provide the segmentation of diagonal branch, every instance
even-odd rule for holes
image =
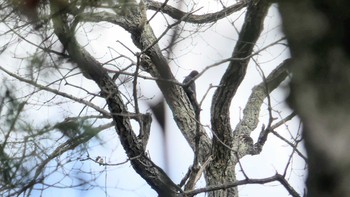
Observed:
[[[80,98],[78,98],[74,96],[58,90],[54,89],[48,87],[37,83],[31,80],[26,79],[15,74],[7,70],[1,66],[0,65],[0,70],[1,70],[6,73],[12,77],[17,79],[18,80],[31,85],[39,89],[40,90],[44,90],[52,93],[77,102],[85,105],[90,107],[99,112],[104,116],[106,117],[110,117],[110,113],[107,111],[97,106],[92,103]]]
[[[247,1],[242,1],[238,2],[235,4],[227,7],[217,12],[213,13],[206,14],[200,15],[189,14],[169,5],[163,3],[150,0],[147,0],[147,5],[149,9],[157,11],[160,10],[164,13],[175,19],[179,20],[185,16],[190,15],[183,20],[185,22],[196,23],[198,24],[215,22],[232,14],[233,13],[238,11],[247,6]]]
[[[75,29],[71,29],[67,23],[67,16],[63,13],[52,18],[55,33],[58,37],[60,41],[65,47],[72,59],[85,74],[84,76],[93,80],[98,85],[101,90],[101,96],[105,98],[115,124],[116,131],[119,135],[120,141],[129,158],[135,158],[130,161],[136,172],[161,196],[171,196],[175,194],[180,190],[177,185],[172,182],[172,181],[161,168],[156,165],[146,154],[142,144],[138,139],[131,126],[129,117],[121,115],[119,114],[128,113],[127,108],[122,99],[118,88],[114,82],[109,76],[107,72],[97,60],[93,57],[81,46],[79,44],[72,33]],[[51,1],[50,7],[52,12],[59,12],[59,7],[55,1]]]
[[[306,162],[308,162],[308,158],[298,149],[297,144],[294,144],[286,139],[275,131],[273,129],[271,133],[275,135],[275,136],[283,141],[290,146],[293,150],[294,151]]]
[[[254,87],[246,105],[243,111],[243,117],[241,121],[237,125],[234,131],[236,136],[250,136],[250,133],[255,130],[259,122],[259,115],[264,99],[274,90],[278,87],[281,82],[285,80],[289,73],[288,70],[288,64],[289,60],[288,59],[283,62],[268,75],[264,81]],[[254,149],[253,154],[257,154],[261,151],[262,147],[266,142],[268,133],[273,130],[270,126],[267,128],[263,128],[263,129],[259,137],[258,142],[254,145]],[[250,153],[249,149],[253,147],[248,147],[245,152],[241,150],[240,152],[240,156],[245,156],[243,155]],[[246,145],[241,142],[239,144],[235,144],[239,147],[243,147]]]
[[[239,86],[244,79],[249,61],[249,59],[244,59],[252,54],[255,44],[263,29],[263,23],[270,4],[268,1],[263,0],[259,1],[251,1],[247,9],[245,20],[236,45],[231,56],[234,58],[230,63],[220,82],[219,86],[213,96],[211,111],[211,120],[212,128],[216,133],[219,139],[229,146],[232,146],[233,139],[232,130],[230,124],[230,113],[229,109],[233,98]],[[231,151],[223,146],[216,138],[213,138],[213,148],[218,159],[222,158],[227,160],[227,155],[231,155]]]
[[[163,55],[158,45],[159,38],[156,38],[150,25],[142,22],[147,21],[144,6],[141,1],[140,6],[134,6],[129,8],[137,10],[131,12],[137,14],[130,16],[124,16],[129,18],[127,19],[119,19],[122,17],[117,17],[113,14],[106,12],[102,12],[85,15],[84,14],[80,15],[80,20],[84,21],[95,22],[106,21],[120,26],[130,33],[134,43],[143,53],[141,57],[147,59],[146,61],[142,61],[141,64],[145,70],[149,72],[156,81],[166,100],[173,112],[174,118],[180,129],[183,133],[190,146],[195,150],[195,145],[196,127],[193,126],[193,121],[195,121],[195,115],[190,103],[186,98],[185,93],[182,87],[179,86],[183,85],[177,81],[173,75],[168,65],[167,61]],[[202,150],[207,150],[211,147],[209,138],[205,133],[203,128],[201,128],[202,138],[202,144],[205,148]],[[166,31],[180,23],[183,19],[184,20],[191,15],[186,13],[181,19],[168,27]],[[208,151],[201,155],[206,155],[200,159],[202,163],[207,159]]]
[[[141,64],[144,70],[148,71],[153,77],[158,78],[163,80],[156,80],[156,82],[163,94],[165,99],[173,113],[174,118],[180,130],[192,149],[195,150],[196,144],[195,140],[197,135],[196,119],[194,110],[187,96],[186,95],[181,83],[178,83],[171,71],[171,70],[166,59],[163,55],[158,44],[159,39],[155,36],[151,27],[148,23],[142,23],[147,21],[146,11],[142,0],[138,6],[130,7],[130,12],[135,14],[128,16],[127,23],[120,26],[130,33],[134,44],[142,51]],[[205,162],[210,154],[210,148],[211,146],[210,141],[202,126],[200,126],[200,140],[199,148],[200,146],[199,160],[202,164]],[[189,15],[185,15],[181,20],[185,19]],[[174,25],[178,24],[180,22],[175,22]]]
[[[236,127],[235,132],[238,135],[248,135],[256,128],[259,121],[259,115],[262,103],[267,96],[280,85],[281,82],[285,80],[289,73],[288,70],[288,65],[289,59],[284,61],[277,67],[266,77],[266,81],[262,82],[254,87],[246,105],[243,111],[243,117]]]
[[[54,159],[68,151],[73,149],[82,144],[87,142],[92,138],[102,131],[113,126],[113,123],[108,123],[92,129],[93,132],[87,132],[80,134],[80,135],[70,139],[58,146],[53,152],[48,155],[46,159],[41,162],[35,169],[36,169],[33,176],[32,180],[23,186],[22,187],[19,191],[15,192],[16,194],[20,194],[24,192],[28,189],[30,189],[34,187],[34,185],[42,180],[43,179],[38,177],[44,172],[44,169],[47,165],[50,162]],[[10,196],[14,195],[15,197],[15,194],[10,195]]]

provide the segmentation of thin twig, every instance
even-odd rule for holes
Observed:
[[[0,65],[0,70],[4,71],[6,73],[12,77],[13,77],[19,80],[20,81],[24,82],[40,89],[40,90],[44,90],[63,97],[70,99],[77,102],[88,106],[94,109],[102,114],[107,117],[110,117],[110,113],[107,111],[90,102],[85,101],[84,99],[78,98],[76,97],[63,92],[58,91],[58,90],[47,87],[48,86],[41,85],[32,81],[19,76],[5,69],[1,66]]]

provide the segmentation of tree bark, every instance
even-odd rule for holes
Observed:
[[[307,196],[317,197],[336,196],[350,196],[350,172],[349,168],[350,164],[349,146],[350,136],[350,90],[350,32],[349,28],[350,24],[349,1],[343,0],[281,0],[279,6],[283,21],[283,27],[289,43],[292,56],[293,79],[290,85],[291,89],[289,100],[290,104],[296,111],[302,120],[305,139],[305,144],[309,160],[309,174],[307,180]]]
[[[129,113],[122,99],[118,88],[114,82],[109,76],[106,71],[99,62],[94,59],[77,41],[74,34],[74,29],[67,23],[68,19],[64,9],[58,5],[56,1],[52,1],[50,5],[51,11],[55,17],[52,18],[55,33],[69,55],[69,56],[79,67],[87,78],[94,80],[101,90],[101,95],[106,101],[115,125],[116,131],[120,138],[121,143],[128,156],[133,167],[137,173],[141,175],[148,184],[161,196],[177,196],[180,192],[181,189],[167,176],[165,172],[150,159],[145,152],[143,144],[136,136],[131,126],[130,122]]]
[[[219,86],[215,92],[213,97],[211,111],[211,123],[214,134],[213,141],[213,148],[212,153],[214,158],[206,173],[206,178],[208,185],[223,184],[236,181],[235,166],[238,160],[237,156],[240,155],[239,150],[237,149],[233,151],[232,147],[238,147],[238,144],[245,144],[251,140],[246,140],[239,135],[233,133],[230,122],[230,110],[231,102],[238,88],[245,76],[247,67],[255,44],[263,29],[264,20],[269,8],[270,4],[268,1],[263,0],[259,1],[251,1],[248,5],[244,24],[243,25],[239,37],[232,54],[232,60],[222,78]],[[227,188],[229,189],[215,191],[209,193],[209,196],[238,196],[237,188]],[[250,139],[249,135],[245,136]]]

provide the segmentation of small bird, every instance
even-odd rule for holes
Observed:
[[[185,85],[185,87],[184,88],[186,93],[189,98],[190,98],[191,93],[196,99],[196,88],[195,83],[194,81],[190,82],[191,83],[187,85],[188,82],[190,81],[199,74],[199,72],[195,70],[193,71],[186,77],[185,78],[183,82]]]
[[[185,84],[184,89],[184,90],[190,101],[197,115],[198,113],[199,115],[199,106],[196,99],[196,88],[195,83],[192,79],[196,77],[199,73],[198,71],[194,70],[184,79],[183,84]],[[188,83],[190,84],[187,84]]]

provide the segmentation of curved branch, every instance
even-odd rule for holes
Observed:
[[[281,82],[285,80],[289,73],[288,70],[288,66],[289,58],[283,62],[268,75],[264,81],[254,87],[246,105],[243,111],[243,117],[241,121],[237,125],[234,131],[235,136],[246,136],[246,137],[250,136],[250,133],[255,130],[259,122],[259,115],[264,99],[274,90],[279,86]],[[249,151],[250,147],[244,149],[244,152],[242,148],[239,152],[241,157],[248,153],[254,154],[258,154],[261,150],[267,139],[267,135],[274,129],[269,125],[266,129],[264,128],[261,132],[257,143],[255,144],[252,152]],[[239,146],[244,147],[248,145],[241,142],[234,145],[237,145],[239,150]]]
[[[174,115],[174,118],[180,129],[183,133],[190,146],[194,149],[195,145],[194,139],[195,139],[196,128],[194,126],[195,116],[189,100],[187,100],[183,89],[181,86],[182,84],[177,81],[173,75],[168,65],[167,61],[162,54],[158,44],[159,38],[156,38],[151,27],[147,24],[143,23],[146,19],[146,15],[143,11],[142,5],[138,6],[134,6],[133,9],[139,10],[132,13],[138,13],[127,19],[121,19],[114,14],[106,12],[102,12],[89,14],[82,14],[79,16],[81,21],[90,22],[95,22],[106,21],[118,25],[131,33],[133,41],[137,47],[139,47],[146,55],[142,56],[143,58],[148,57],[147,63],[150,68],[146,69],[156,81],[165,98],[172,110]],[[205,135],[204,129],[201,128],[203,135],[201,136],[202,146],[204,146],[203,150],[207,150],[211,147],[209,137]],[[206,155],[200,159],[202,163],[207,159],[208,152],[201,155]],[[184,20],[191,15],[185,14],[180,20]],[[172,26],[177,25],[179,22],[175,22]]]
[[[184,19],[182,20],[185,22],[196,23],[198,24],[215,22],[232,14],[233,13],[238,11],[247,6],[247,1],[242,1],[238,2],[235,4],[225,8],[217,12],[213,13],[206,14],[200,15],[195,15],[184,12],[174,7],[167,5],[163,3],[150,0],[147,1],[147,6],[149,9],[157,11],[160,10],[164,13],[175,19],[179,20],[183,18],[185,17],[183,16],[190,15]]]
[[[249,61],[249,59],[238,59],[247,57],[251,55],[256,42],[260,35],[263,29],[263,23],[270,4],[268,1],[263,0],[255,2],[253,0],[248,6],[244,24],[240,33],[239,38],[232,54],[233,59],[230,63],[225,73],[222,78],[218,88],[215,92],[213,96],[211,111],[211,120],[212,128],[217,134],[220,139],[227,145],[232,146],[233,140],[232,130],[230,124],[230,113],[229,109],[233,98],[239,86],[244,79]],[[225,147],[215,138],[213,138],[213,148],[218,159],[228,159],[227,155],[231,155],[231,151]]]
[[[85,77],[92,79],[98,85],[101,90],[101,96],[105,98],[115,124],[116,131],[119,135],[120,141],[129,158],[135,158],[130,161],[135,171],[161,196],[172,196],[181,190],[166,174],[163,170],[154,163],[147,155],[144,150],[142,142],[139,141],[131,126],[130,119],[128,116],[120,115],[128,112],[127,108],[122,99],[118,88],[107,72],[98,61],[81,46],[79,44],[72,33],[73,31],[66,22],[68,17],[63,13],[52,18],[55,33],[70,55],[72,60],[77,63],[78,67],[83,71]],[[133,19],[132,17],[133,16],[137,18],[140,14],[140,10],[133,10],[135,6],[130,6],[130,10],[126,10],[135,13],[129,19]],[[50,5],[52,11],[57,12],[59,8],[55,1],[52,1]],[[141,27],[135,26],[131,28],[139,29]]]
[[[143,69],[150,73],[153,77],[162,80],[155,80],[158,86],[162,92],[167,103],[171,109],[174,119],[182,133],[192,149],[195,150],[196,144],[195,142],[197,130],[195,122],[197,121],[195,115],[194,110],[182,86],[183,84],[177,82],[177,81],[173,75],[166,59],[163,55],[158,44],[158,40],[154,34],[151,26],[147,23],[146,10],[142,0],[139,6],[130,7],[130,12],[134,15],[128,15],[126,21],[127,23],[120,26],[130,33],[134,44],[142,51],[141,62],[140,62]],[[202,125],[200,128],[201,137],[200,135],[199,154],[199,162],[204,163],[210,154],[211,143],[209,138],[206,134]],[[184,19],[189,15],[185,15]]]

